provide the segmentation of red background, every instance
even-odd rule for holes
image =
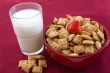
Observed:
[[[57,17],[61,16],[65,16],[65,14],[78,15],[80,15],[86,17],[90,17],[95,20],[96,20],[104,25],[110,31],[109,27],[110,25],[110,0],[0,0],[0,73],[25,73],[17,67],[18,63],[19,60],[23,59],[27,59],[27,57],[22,54],[19,48],[18,43],[16,39],[9,16],[8,12],[11,7],[16,4],[19,3],[31,1],[32,2],[37,2],[41,4],[42,4],[43,8],[44,24],[44,26],[49,25],[55,16]],[[50,57],[44,49],[43,54],[45,55],[48,62],[48,68],[46,68],[44,69],[44,73],[110,73],[110,45],[108,48],[101,58],[99,59],[94,63],[90,65],[85,68],[79,69],[70,69],[66,68],[61,65],[57,63],[51,58]]]

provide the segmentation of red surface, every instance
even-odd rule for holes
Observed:
[[[44,23],[45,26],[49,24],[55,16],[63,16],[68,13],[68,14],[75,15],[80,15],[84,16],[89,17],[98,21],[101,23],[110,30],[109,28],[110,24],[110,0],[0,0],[0,73],[24,73],[24,72],[20,70],[17,66],[18,65],[18,61],[22,59],[26,59],[27,57],[22,54],[20,50],[14,33],[13,30],[9,17],[8,12],[10,8],[11,7],[16,4],[18,3],[30,1],[33,2],[38,2],[42,4],[43,5]],[[99,59],[94,63],[90,65],[85,68],[76,70],[77,69],[69,69],[62,66],[57,63],[48,55],[46,51],[43,52],[43,55],[44,53],[46,57],[48,62],[48,69],[47,67],[44,71],[44,73],[110,73],[110,45],[107,50],[100,59]]]

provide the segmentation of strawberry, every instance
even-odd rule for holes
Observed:
[[[69,25],[68,23],[67,30],[71,33],[80,33],[81,31],[80,22],[76,20],[72,21]]]

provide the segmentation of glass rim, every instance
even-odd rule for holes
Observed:
[[[22,3],[16,4],[9,9],[9,13],[10,17],[17,19],[26,19],[31,18],[38,15],[40,12],[37,14],[33,15],[29,17],[23,17],[25,18],[18,17],[14,17],[11,11],[16,7],[24,4],[35,4],[35,5],[40,7],[42,12],[42,8],[41,4],[33,2],[26,2]]]

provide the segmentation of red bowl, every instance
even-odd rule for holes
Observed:
[[[105,40],[106,38],[105,43],[101,49],[94,53],[89,55],[84,55],[72,57],[65,55],[55,51],[50,45],[49,47],[49,45],[45,39],[46,39],[46,34],[45,36],[46,30],[47,30],[49,26],[47,26],[47,27],[44,31],[44,36],[45,46],[47,51],[52,58],[60,64],[61,64],[67,67],[72,68],[81,68],[86,66],[92,63],[98,59],[108,47],[110,39],[108,30],[102,25],[100,26],[103,26],[104,30]]]

